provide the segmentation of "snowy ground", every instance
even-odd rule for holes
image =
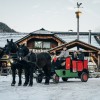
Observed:
[[[51,79],[50,85],[44,85],[44,81],[42,84],[36,83],[35,79],[34,78],[34,83],[33,87],[28,87],[30,86],[25,87],[21,86],[17,86],[17,83],[15,87],[12,87],[10,86],[12,78],[9,74],[9,76],[0,76],[0,100],[100,100],[100,78],[91,78],[87,81],[89,82],[84,83],[79,80],[81,79],[69,79],[69,81],[67,83],[63,82],[60,80],[60,83],[56,84],[53,84],[52,80]],[[24,82],[24,79],[23,80]]]

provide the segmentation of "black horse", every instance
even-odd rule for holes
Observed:
[[[20,62],[19,61],[17,58],[18,45],[12,41],[14,40],[12,38],[10,42],[7,38],[7,43],[4,48],[2,54],[3,55],[4,54],[8,55],[11,62],[12,78],[12,81],[11,86],[14,86],[16,82],[15,80],[16,76],[16,68],[18,71],[19,81],[18,85],[20,86],[22,84],[21,77],[23,66],[21,65],[24,65]]]
[[[28,56],[24,56],[27,50],[28,49],[24,47],[26,46],[20,46],[18,50],[18,58],[20,58],[20,60],[26,59],[28,67],[26,70],[26,75],[25,73],[26,79],[24,86],[25,85],[29,84],[28,83],[31,85],[33,85],[33,72],[37,71],[36,70],[36,69],[40,70],[41,68],[44,72],[45,76],[45,84],[49,84],[50,75],[51,69],[51,57],[49,53],[45,52],[39,53],[35,53],[31,52],[28,54],[26,55]],[[23,62],[24,66],[26,63],[24,64]],[[30,83],[29,82],[30,80]]]
[[[17,56],[17,58],[16,63],[13,63],[12,68],[13,74],[12,72],[13,76],[13,80],[11,85],[14,86],[16,82],[15,80],[16,70],[17,69],[18,69],[19,81],[18,85],[20,86],[22,83],[21,77],[22,73],[22,70],[24,70],[25,76],[25,82],[23,86],[27,86],[29,82],[29,86],[32,86],[34,84],[30,81],[32,80],[28,80],[30,79],[28,78],[30,74],[29,75],[30,71],[34,71],[32,70],[30,64],[29,66],[27,60],[27,56],[29,53],[29,49],[24,45],[18,45]]]
[[[29,52],[29,50],[26,46],[22,45],[18,45],[14,43],[12,39],[11,40],[10,42],[7,38],[7,45],[5,46],[5,50],[4,50],[6,54],[8,54],[11,59],[11,63],[12,77],[12,81],[11,86],[15,86],[16,82],[16,70],[18,70],[19,81],[18,86],[21,86],[22,82],[22,76],[21,78],[23,69],[25,73],[25,79],[24,86],[27,86],[29,82],[29,86],[32,86],[33,84],[31,80],[29,80],[30,74],[29,73],[34,70],[32,70],[33,66],[31,69],[31,65],[27,65],[29,64],[26,59],[28,57],[26,57]],[[24,52],[24,53],[21,52],[25,51]]]
[[[2,55],[3,53],[9,56],[11,63],[12,77],[12,81],[11,86],[14,86],[16,82],[15,83],[16,69],[18,69],[19,82],[18,84],[20,87],[21,83],[21,77],[22,71],[22,67],[17,66],[17,62],[18,62],[17,58],[17,54],[18,48],[17,44],[13,42],[13,40],[12,38],[10,42],[7,38],[7,44],[5,45]]]

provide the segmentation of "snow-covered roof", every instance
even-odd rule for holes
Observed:
[[[48,31],[43,28],[39,30],[37,30],[32,32],[31,35],[32,33],[35,34],[55,34],[52,32]]]
[[[73,35],[59,34],[55,34],[62,39],[67,42],[70,42],[77,39],[77,35]],[[87,35],[80,35],[79,38],[79,40],[84,42],[89,43],[89,36]],[[91,45],[95,46],[100,48],[100,43],[99,45],[92,34],[91,39]]]
[[[59,32],[56,31],[52,31],[53,33],[58,34],[62,34],[73,35],[77,35],[77,32],[61,32],[57,31]],[[79,35],[89,35],[89,32],[79,32]],[[100,32],[91,32],[91,35],[99,35],[100,37]]]

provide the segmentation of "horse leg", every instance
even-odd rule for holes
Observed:
[[[23,85],[23,86],[27,86],[29,82],[29,71],[28,70],[30,69],[25,69],[25,81]]]
[[[30,79],[29,86],[33,86],[33,76],[34,66],[31,65],[30,68],[30,73],[29,77]]]
[[[33,86],[33,73],[31,73],[29,77],[30,77],[30,79],[29,86]]]
[[[48,85],[49,85],[50,75],[50,71],[46,65],[43,69],[44,70],[45,78],[45,84]]]
[[[11,86],[15,86],[16,82],[15,80],[16,74],[16,66],[14,64],[11,68],[12,72],[12,81]]]
[[[22,74],[22,69],[20,67],[18,70],[19,81],[18,86],[21,86],[22,82],[21,78]]]

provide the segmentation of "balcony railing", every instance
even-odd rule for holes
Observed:
[[[29,49],[29,50],[34,52],[36,53],[45,52],[46,52],[50,49]]]

